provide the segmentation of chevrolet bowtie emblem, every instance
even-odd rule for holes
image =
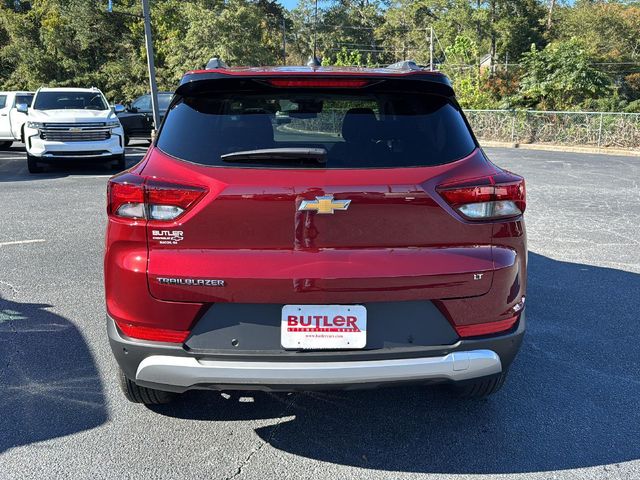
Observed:
[[[320,196],[316,197],[316,200],[303,200],[298,209],[300,211],[315,211],[319,214],[333,214],[335,210],[347,210],[350,204],[351,200],[335,200],[331,194],[326,196]]]

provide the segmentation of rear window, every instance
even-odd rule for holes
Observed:
[[[295,168],[382,168],[437,165],[457,160],[471,153],[475,147],[473,138],[457,107],[446,98],[429,94],[374,92],[368,90],[363,93],[314,91],[273,91],[269,93],[212,93],[181,97],[168,113],[157,143],[158,147],[168,154],[191,162],[217,166]],[[313,148],[314,155],[297,157],[295,152]],[[238,155],[238,152],[260,151],[260,155]],[[317,152],[322,152],[322,159],[318,158]]]

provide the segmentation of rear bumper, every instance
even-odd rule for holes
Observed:
[[[251,356],[217,355],[198,355],[178,345],[133,340],[122,336],[112,319],[108,318],[108,332],[113,352],[125,375],[140,385],[167,391],[183,392],[190,389],[245,390],[278,390],[282,391],[367,388],[391,384],[457,382],[495,375],[508,368],[520,346],[525,329],[525,319],[523,314],[515,330],[502,335],[458,341],[452,345],[428,347],[334,352],[308,352],[270,358],[258,352]]]
[[[444,356],[387,360],[339,362],[268,362],[226,361],[167,356],[151,356],[144,359],[137,368],[136,382],[145,385],[170,385],[179,391],[201,386],[230,385],[252,387],[268,386],[272,388],[282,387],[286,389],[305,387],[310,388],[360,385],[433,380],[458,381],[497,374],[502,371],[501,360],[495,352],[488,350],[474,350],[463,352],[455,352]]]

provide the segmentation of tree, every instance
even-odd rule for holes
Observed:
[[[639,92],[633,86],[634,74],[640,74],[640,2],[593,1],[579,0],[573,5],[560,8],[557,14],[557,23],[552,32],[555,39],[565,41],[574,38],[580,38],[588,53],[592,62],[597,64],[598,70],[608,73],[618,87],[622,102],[632,102],[639,98]]]
[[[490,108],[495,106],[489,94],[483,87],[486,80],[486,74],[482,72],[472,64],[474,59],[478,57],[478,47],[475,41],[467,36],[461,35],[457,37],[452,45],[446,48],[446,56],[448,60],[442,67],[443,72],[449,75],[452,79],[458,100],[462,107],[467,108]]]
[[[317,30],[318,55],[323,58],[323,64],[335,64],[338,56],[345,49],[349,51],[359,51],[363,58],[371,57],[374,63],[379,63],[379,57],[382,52],[375,34],[376,30],[383,20],[381,2],[377,0],[326,0],[319,3],[317,24],[315,27],[315,2],[311,0],[300,0],[297,6],[290,14],[293,30],[292,45],[292,57],[299,63],[304,64],[313,53],[314,30]]]
[[[157,6],[162,13],[154,17],[158,34],[156,39],[160,68],[166,68],[172,82],[176,82],[185,71],[203,67],[211,57],[218,56],[231,65],[260,65],[277,63],[281,56],[280,41],[280,30],[272,20],[261,9],[258,4],[247,0],[229,0],[225,2],[208,2],[169,0],[164,5]],[[176,17],[180,17],[176,23],[171,20]]]
[[[467,0],[393,0],[385,11],[384,22],[379,28],[377,32],[381,39],[386,52],[389,63],[397,61],[411,59],[421,64],[429,64],[429,28],[433,27],[439,41],[434,47],[436,58],[441,62],[445,60],[444,53],[440,45],[452,45],[459,36],[475,39],[474,3]],[[477,63],[477,57],[468,59],[472,63]]]
[[[127,14],[141,14],[138,0],[117,0],[113,13],[105,12],[106,2],[79,0],[41,0],[29,11],[20,13],[0,5],[0,88],[21,89],[35,89],[41,86],[95,86],[101,88],[111,101],[129,100],[148,90],[142,19]],[[212,55],[222,56],[229,64],[242,65],[276,64],[281,59],[281,33],[278,18],[284,16],[282,8],[270,0],[157,0],[152,3],[152,18],[155,40],[158,84],[161,89],[173,90],[185,71],[203,67]]]
[[[521,82],[517,100],[521,105],[555,110],[574,109],[582,104],[585,100],[610,95],[612,91],[609,77],[592,66],[588,54],[580,41],[573,39],[565,42],[555,42],[550,44],[542,50],[538,50],[533,44],[530,51],[524,55],[521,62],[524,73]]]
[[[432,26],[437,37],[434,47],[436,66],[452,78],[463,105],[477,108],[519,105],[540,108],[575,108],[638,109],[640,94],[640,2],[617,0],[579,0],[564,2],[545,0],[320,0],[317,25],[318,53],[327,65],[385,65],[409,58],[425,66],[429,61],[429,30]],[[95,86],[101,88],[112,102],[130,100],[148,90],[146,55],[139,0],[114,0],[114,13],[106,13],[107,0],[45,0],[21,1],[17,10],[13,0],[1,0],[0,5],[0,89],[34,89],[43,86]],[[230,65],[272,65],[282,63],[282,20],[286,26],[288,64],[305,64],[313,52],[314,26],[314,0],[301,0],[293,11],[284,11],[277,0],[151,0],[158,85],[162,89],[173,90],[186,70],[203,67],[212,56],[220,56]],[[479,71],[480,58],[490,54],[492,68]]]
[[[0,48],[0,57],[3,63],[1,83],[4,88],[34,89],[44,85],[64,85],[99,86],[108,92],[110,79],[100,71],[111,62],[126,63],[128,32],[127,25],[113,20],[93,2],[78,0],[61,1],[53,0],[41,0],[25,13],[15,12],[4,7],[0,8],[0,25],[9,41]]]

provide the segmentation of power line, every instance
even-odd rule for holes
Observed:
[[[343,25],[333,24],[322,24],[323,27],[340,28],[344,29],[365,30],[375,30],[382,27],[383,25],[378,26],[374,27],[354,26]],[[413,28],[409,27],[397,28],[394,27],[394,30],[402,30],[408,32],[412,31],[427,32],[429,31],[429,28]]]

